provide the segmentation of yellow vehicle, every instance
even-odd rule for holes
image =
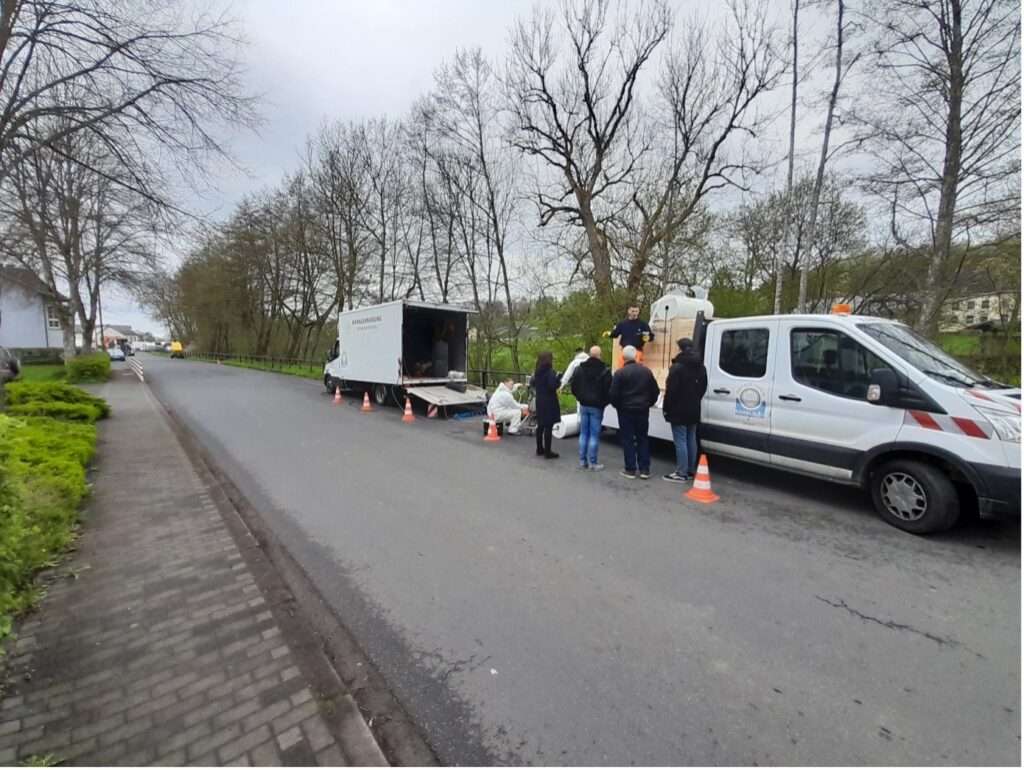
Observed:
[[[172,341],[170,347],[170,358],[184,358],[184,349],[182,343],[179,341]]]

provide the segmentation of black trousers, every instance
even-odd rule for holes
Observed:
[[[553,425],[538,425],[535,433],[536,439],[536,444],[537,452],[547,454],[551,452],[552,440],[552,433]]]

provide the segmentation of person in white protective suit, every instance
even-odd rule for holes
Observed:
[[[517,434],[521,422],[529,406],[517,402],[513,394],[514,379],[509,378],[500,382],[487,404],[487,414],[497,422],[508,425],[508,434]]]

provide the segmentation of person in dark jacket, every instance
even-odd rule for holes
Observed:
[[[640,307],[631,305],[627,310],[627,318],[620,321],[607,336],[618,338],[621,348],[632,346],[637,350],[636,360],[642,363],[644,345],[654,339],[654,334],[648,323],[640,319]],[[619,364],[620,369],[624,362],[620,360]]]
[[[625,466],[620,475],[634,480],[638,474],[641,479],[648,479],[650,475],[649,418],[650,409],[657,401],[661,391],[654,376],[648,368],[636,361],[637,350],[631,345],[623,349],[624,366],[614,373],[609,395],[610,403],[617,409]]]
[[[686,338],[678,340],[679,354],[674,358],[667,378],[663,403],[663,416],[671,426],[676,455],[676,470],[662,477],[667,481],[681,483],[689,481],[694,475],[698,461],[697,450],[697,427],[700,420],[700,405],[707,388],[707,371],[691,340]]]
[[[551,451],[553,425],[561,420],[561,415],[557,392],[560,384],[560,378],[553,368],[552,352],[541,352],[538,356],[535,372],[531,380],[535,395],[537,428],[536,433],[536,454],[547,459],[558,458],[558,454]]]
[[[603,470],[604,466],[598,463],[599,440],[605,407],[609,404],[609,393],[612,379],[609,367],[601,359],[602,349],[596,345],[589,350],[589,358],[576,368],[571,384],[571,390],[579,405],[580,430],[579,437],[579,460],[581,468],[593,471]]]

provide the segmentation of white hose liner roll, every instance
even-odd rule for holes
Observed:
[[[559,439],[564,439],[579,435],[580,430],[579,415],[576,413],[561,415],[561,421],[557,423],[553,426],[552,433],[553,437]]]

